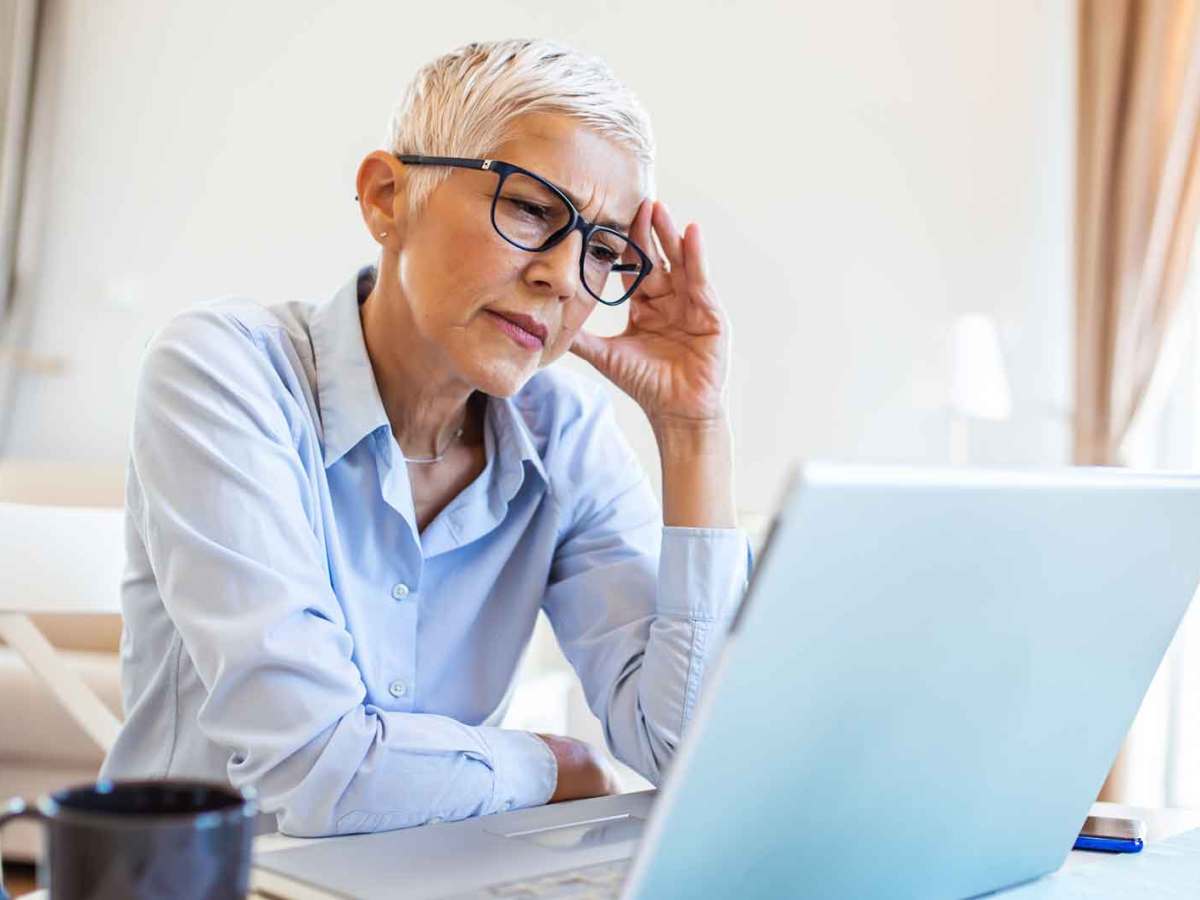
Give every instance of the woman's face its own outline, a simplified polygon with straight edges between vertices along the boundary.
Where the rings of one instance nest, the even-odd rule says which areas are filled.
[[[397,238],[396,285],[410,312],[418,337],[444,361],[449,374],[490,395],[511,396],[539,369],[565,354],[596,303],[580,282],[579,267],[582,237],[578,230],[549,250],[537,253],[524,251],[504,241],[491,224],[491,206],[498,176],[490,172],[456,169],[433,191],[416,218],[405,223]],[[613,221],[627,234],[641,201],[641,167],[634,155],[564,115],[531,114],[520,119],[513,138],[496,149],[490,157],[518,165],[550,181],[571,197],[582,215],[590,221]],[[528,317],[527,326],[545,335],[541,340],[507,322],[505,317]],[[408,199],[398,195],[396,212],[402,215]]]

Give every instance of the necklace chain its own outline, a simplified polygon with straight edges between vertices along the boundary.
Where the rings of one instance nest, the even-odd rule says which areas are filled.
[[[401,457],[406,463],[423,464],[430,464],[439,462],[444,459],[450,448],[464,433],[465,424],[460,426],[448,441],[445,448],[438,454],[431,457],[415,458],[407,457],[401,451]]]

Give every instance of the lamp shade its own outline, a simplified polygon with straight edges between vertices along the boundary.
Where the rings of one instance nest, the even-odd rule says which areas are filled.
[[[951,332],[950,406],[954,412],[965,417],[997,421],[1006,420],[1012,413],[1011,395],[996,325],[991,317],[980,314],[961,315],[954,321]]]

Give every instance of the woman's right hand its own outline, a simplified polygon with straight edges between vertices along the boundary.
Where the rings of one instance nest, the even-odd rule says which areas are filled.
[[[556,759],[558,770],[558,779],[554,793],[549,803],[615,794],[619,792],[615,771],[606,757],[593,746],[570,737],[540,734],[535,735],[546,743]]]

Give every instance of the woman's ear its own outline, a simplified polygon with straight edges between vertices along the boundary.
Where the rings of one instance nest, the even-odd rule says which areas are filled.
[[[356,178],[357,196],[363,220],[372,236],[385,249],[401,246],[408,219],[407,169],[395,156],[385,150],[377,150],[366,156],[360,164]]]

